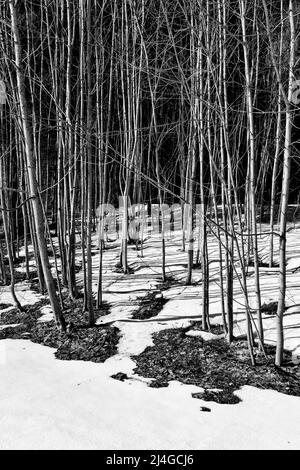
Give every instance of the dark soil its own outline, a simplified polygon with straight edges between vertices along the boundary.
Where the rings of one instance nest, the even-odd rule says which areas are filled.
[[[265,302],[261,307],[261,312],[266,314],[269,315],[276,315],[277,313],[278,302],[271,302],[267,304]]]
[[[78,327],[75,326],[68,334],[61,333],[51,321],[51,325],[47,324],[38,325],[32,332],[31,340],[37,343],[56,348],[55,357],[62,360],[79,360],[95,362],[103,362],[110,357],[117,353],[117,346],[119,339],[119,329],[110,326]]]
[[[88,327],[88,321],[87,314],[82,312],[82,303],[80,300],[69,303],[69,308],[65,313],[65,319],[69,326],[67,333],[62,333],[56,326],[54,321],[39,323],[36,322],[41,316],[40,308],[48,302],[44,301],[29,307],[25,307],[25,313],[20,313],[16,308],[0,316],[0,325],[21,324],[16,327],[10,327],[0,331],[0,339],[28,339],[33,342],[56,348],[55,356],[60,359],[65,360],[80,360],[96,362],[103,362],[110,357],[117,353],[117,346],[119,339],[119,330],[111,326],[98,326]],[[96,316],[100,316],[100,312]]]
[[[197,263],[193,263],[193,270],[200,269],[201,269],[201,263],[199,262],[195,262]],[[182,266],[186,269],[188,268],[188,264],[184,263]]]
[[[132,357],[137,365],[135,373],[148,378],[156,378],[149,386],[154,387],[166,387],[171,380],[177,380],[186,384],[192,384],[204,388],[204,393],[195,394],[192,396],[208,401],[231,404],[237,403],[241,400],[233,393],[245,384],[265,389],[271,389],[291,395],[300,396],[300,366],[291,365],[284,368],[276,368],[273,364],[274,348],[267,347],[268,360],[257,354],[257,366],[252,366],[249,357],[246,341],[236,341],[229,346],[224,339],[218,339],[211,341],[205,341],[199,337],[190,337],[185,335],[186,329],[171,329],[154,334],[154,347],[148,347],[141,355]],[[216,391],[211,389],[220,389]]]
[[[0,311],[13,306],[14,305],[10,304],[0,303]]]
[[[99,317],[102,316],[108,315],[110,312],[110,304],[108,302],[104,301],[102,301],[102,304],[99,311],[98,310],[97,314]]]
[[[26,338],[31,339],[31,331],[35,326],[37,321],[41,316],[40,308],[49,303],[45,300],[39,302],[32,306],[23,306],[24,311],[20,312],[17,308],[11,309],[10,311],[2,313],[0,317],[0,326],[15,324],[20,324],[16,327],[10,327],[0,330],[0,340],[9,338],[14,339],[22,339]]]
[[[121,264],[119,263],[117,263],[114,268],[113,270],[112,268],[112,272],[117,273],[123,274],[123,269]],[[128,266],[127,270],[127,274],[129,274],[129,275],[134,273],[134,269],[132,267]]]
[[[22,263],[24,263],[26,261],[26,257],[24,256],[20,256],[14,260],[14,266],[16,267],[20,267]]]
[[[128,378],[127,374],[120,372],[118,373],[117,373],[111,376],[111,378],[115,378],[113,379],[117,380],[124,382],[127,378],[128,380]]]
[[[165,280],[158,285],[158,289],[162,291],[168,290],[169,289],[173,286],[179,285],[181,284],[180,281],[171,275],[168,275]]]
[[[200,409],[201,411],[206,412],[211,412],[211,409],[207,407],[203,406],[201,406]]]
[[[132,317],[134,319],[138,319],[143,320],[152,318],[158,315],[162,309],[164,305],[169,301],[163,298],[163,296],[159,296],[159,292],[151,292],[146,296],[140,299],[141,301],[141,305],[139,305],[137,309],[133,312]]]
[[[164,298],[162,293],[167,290],[174,285],[178,285],[180,283],[176,279],[171,276],[168,276],[165,281],[158,284],[154,292],[149,292],[147,296],[139,297],[140,304],[138,308],[133,312],[132,317],[134,319],[138,319],[142,320],[149,319],[155,317],[159,314],[163,307],[169,300]]]
[[[269,263],[267,263],[261,260],[259,260],[259,267],[266,268],[270,268],[270,267]],[[279,268],[279,264],[274,262],[273,262],[271,267],[274,268]],[[251,259],[248,264],[249,267],[254,267],[254,261]]]
[[[212,324],[210,327],[209,332],[213,334],[218,335],[224,334],[224,329],[223,325],[219,324]],[[193,322],[192,321],[189,327],[184,330],[187,331],[191,331],[195,330],[199,331],[199,330],[203,331],[201,323],[202,322],[196,321]]]

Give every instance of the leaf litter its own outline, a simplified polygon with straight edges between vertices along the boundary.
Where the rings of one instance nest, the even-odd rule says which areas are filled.
[[[200,398],[206,401],[214,401],[218,403],[231,404],[239,403],[240,399],[235,393],[241,386],[248,385],[263,389],[270,389],[290,395],[300,396],[300,367],[290,363],[280,369],[273,364],[275,352],[275,348],[266,345],[267,359],[258,352],[256,359],[257,365],[252,367],[250,360],[246,340],[236,340],[230,345],[222,338],[205,341],[200,337],[192,337],[186,336],[186,328],[161,331],[153,335],[154,346],[147,347],[140,355],[131,357],[137,364],[134,372],[141,376],[154,379],[149,386],[154,387],[166,387],[170,381],[176,380],[186,384],[199,386],[205,391],[193,394],[194,398]]]

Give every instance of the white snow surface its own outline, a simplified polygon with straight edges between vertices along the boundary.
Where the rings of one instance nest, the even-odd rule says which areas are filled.
[[[134,372],[135,363],[131,357],[153,344],[153,333],[164,329],[187,327],[191,321],[200,320],[201,296],[201,270],[193,271],[193,286],[176,285],[161,293],[168,301],[157,316],[146,320],[133,320],[132,315],[140,299],[150,291],[156,291],[160,280],[160,240],[153,237],[145,242],[144,259],[131,247],[129,253],[129,262],[135,274],[124,276],[113,269],[118,260],[118,247],[104,252],[104,300],[111,305],[110,313],[98,319],[98,324],[112,324],[120,329],[121,335],[117,354],[101,364],[78,361],[63,361],[55,359],[54,350],[25,340],[0,340],[0,449],[214,449],[300,449],[300,398],[247,386],[235,392],[243,401],[234,405],[223,405],[192,398],[191,393],[202,391],[197,387],[171,382],[167,388],[150,388],[146,385],[152,380],[137,376]],[[300,362],[300,250],[299,239],[300,229],[297,227],[288,232],[287,309],[284,319],[285,333],[285,348],[292,351],[294,362]],[[212,239],[209,247],[210,259],[215,261],[210,266],[210,311],[212,323],[220,323],[221,302],[220,298],[218,252],[217,242]],[[185,280],[187,256],[181,250],[180,237],[169,239],[166,247],[168,274],[181,281]],[[276,301],[278,296],[278,269],[261,268],[262,302]],[[234,287],[235,335],[243,335],[245,331],[245,310],[242,291],[236,276]],[[17,284],[16,293],[22,305],[33,304],[45,297],[29,289],[29,284],[25,281]],[[268,343],[275,344],[276,332],[276,317],[264,315],[265,336]],[[260,253],[263,260],[267,260],[268,236],[263,234],[259,241]],[[9,288],[0,286],[0,303],[12,304]],[[50,306],[46,305],[41,310],[42,316],[38,321],[47,322],[53,318]],[[96,292],[99,255],[95,247],[93,259],[94,269],[94,288]],[[129,375],[129,380],[122,382],[109,377],[119,371]],[[210,333],[189,332],[193,336],[201,335],[205,341],[214,339]],[[255,282],[250,267],[247,280],[250,291]],[[201,406],[210,407],[211,413],[201,412]],[[76,261],[80,264],[81,257],[79,253]]]
[[[54,350],[22,340],[5,340],[6,362],[0,366],[2,387],[0,393],[0,449],[191,449],[296,449],[300,447],[300,398],[287,396],[273,391],[261,390],[246,386],[236,393],[243,401],[236,405],[220,405],[191,398],[191,393],[199,391],[198,387],[183,385],[174,381],[167,388],[153,389],[138,381],[120,382],[109,377],[112,371],[108,360],[104,365],[77,361],[59,361],[54,358]],[[200,412],[200,405],[211,407],[211,413]]]

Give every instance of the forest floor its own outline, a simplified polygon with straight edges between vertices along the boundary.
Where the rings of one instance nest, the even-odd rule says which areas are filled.
[[[74,326],[68,334],[62,336],[55,327],[50,306],[36,288],[36,279],[22,280],[23,263],[17,268],[21,279],[17,284],[17,295],[26,312],[21,314],[13,307],[8,286],[0,286],[0,370],[2,385],[0,393],[0,448],[175,449],[267,449],[300,448],[300,225],[292,224],[288,233],[288,249],[287,270],[288,275],[287,308],[285,318],[285,368],[277,369],[273,366],[276,320],[274,307],[278,294],[278,268],[261,267],[262,300],[265,305],[264,321],[268,360],[257,354],[257,368],[251,366],[245,340],[245,316],[242,291],[237,276],[234,284],[235,340],[231,347],[226,344],[221,331],[221,302],[219,284],[220,279],[217,244],[211,235],[209,246],[211,332],[202,332],[200,325],[201,290],[201,270],[195,268],[192,286],[185,286],[186,254],[181,251],[180,233],[167,241],[167,257],[168,281],[162,285],[160,271],[160,240],[154,235],[145,241],[143,258],[133,245],[129,251],[131,274],[123,275],[117,268],[119,252],[117,242],[110,242],[104,254],[104,309],[97,313],[96,327],[86,328],[87,319],[81,312],[81,300],[66,304],[66,318]],[[259,240],[260,256],[263,264],[267,259],[269,236],[263,233]],[[99,253],[95,241],[93,249],[94,279],[93,288],[96,293]],[[253,268],[249,267],[248,278],[250,301],[254,300],[254,285]],[[80,271],[81,257],[79,250],[76,262]],[[262,226],[262,232],[267,232],[268,226]],[[33,261],[31,268],[34,276],[35,267]]]

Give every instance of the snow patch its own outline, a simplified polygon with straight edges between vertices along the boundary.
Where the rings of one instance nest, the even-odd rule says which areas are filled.
[[[37,322],[40,323],[48,322],[53,320],[54,318],[53,312],[51,307],[49,306],[44,306],[40,308],[40,311],[42,315],[38,320]]]
[[[111,358],[104,365],[79,361],[59,361],[55,359],[53,349],[26,341],[5,340],[0,342],[0,351],[5,349],[6,360],[0,362],[1,381],[3,385],[0,390],[0,449],[106,449],[110,450],[147,449],[181,450],[202,449],[300,449],[300,399],[279,393],[246,386],[235,393],[244,401],[235,405],[223,405],[192,398],[191,394],[201,392],[200,387],[184,385],[174,380],[167,388],[154,389],[137,380],[121,382],[110,377],[115,359]],[[201,406],[208,406],[212,413],[200,413]],[[276,429],[276,433],[271,433],[269,429]]]
[[[186,336],[195,337],[200,337],[205,341],[210,341],[222,338],[225,336],[223,335],[216,335],[212,333],[204,331],[196,330],[193,330],[186,332]]]
[[[17,327],[21,325],[19,322],[18,324],[2,325],[0,325],[0,330],[4,330],[4,329]]]

